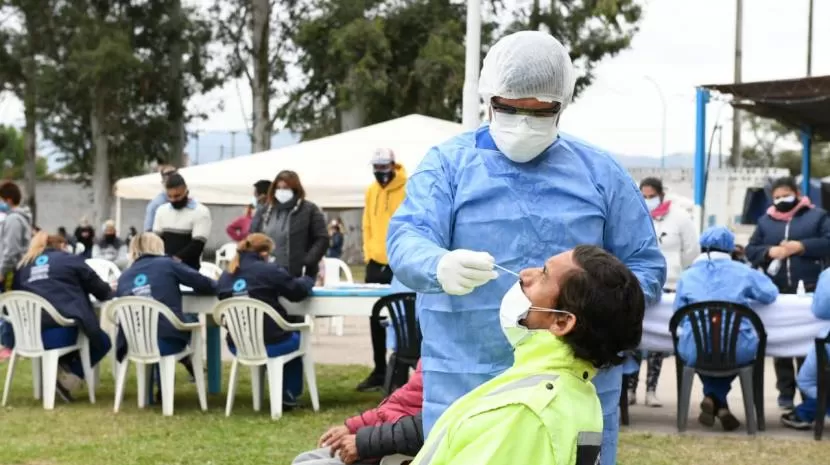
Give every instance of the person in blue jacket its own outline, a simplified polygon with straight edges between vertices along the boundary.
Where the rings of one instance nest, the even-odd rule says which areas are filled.
[[[784,413],[781,418],[782,425],[795,429],[804,430],[812,428],[818,414],[817,409],[817,400],[818,396],[817,387],[818,382],[817,375],[817,355],[814,345],[811,344],[811,349],[798,373],[797,380],[797,385],[803,396],[802,402],[791,411]],[[816,318],[823,320],[830,320],[830,270],[825,270],[820,275],[816,290],[813,296],[812,307],[812,312]],[[830,330],[825,330],[816,337],[826,338]],[[830,399],[828,399],[828,407],[825,414],[830,416]],[[826,352],[830,358],[830,345],[826,345]]]
[[[136,296],[151,298],[164,304],[180,319],[185,322],[197,322],[197,315],[183,313],[181,286],[191,287],[196,294],[216,295],[216,281],[200,274],[192,268],[165,255],[164,244],[161,238],[153,233],[144,232],[137,235],[130,244],[129,257],[132,263],[119,278],[116,293],[117,297]],[[182,351],[190,342],[192,332],[176,330],[166,318],[160,317],[158,325],[158,339],[159,349],[162,356],[171,355]],[[116,344],[116,355],[120,361],[126,355],[127,347],[125,335],[119,331]],[[188,358],[181,361],[192,375],[192,366]]]
[[[773,203],[765,215],[761,216],[745,250],[747,258],[755,266],[759,266],[770,275],[781,293],[794,295],[797,291],[799,282],[803,282],[806,292],[813,291],[826,261],[830,256],[830,218],[825,210],[814,206],[806,195],[801,194],[793,177],[784,177],[773,181],[771,188]],[[779,393],[778,400],[779,407],[786,410],[794,408],[796,366],[800,368],[804,361],[804,357],[795,359],[789,358],[774,358],[774,365]]]
[[[406,185],[406,198],[391,220],[386,244],[391,267],[402,284],[418,293],[417,308],[423,335],[422,356],[424,379],[423,427],[427,433],[444,410],[457,399],[506,370],[513,364],[513,349],[502,333],[499,318],[500,301],[517,278],[493,271],[496,264],[516,271],[542,265],[547,258],[583,244],[599,245],[623,261],[639,279],[649,304],[659,301],[666,276],[666,263],[658,245],[651,218],[636,184],[612,155],[573,137],[558,133],[561,114],[572,99],[576,76],[570,57],[560,41],[541,31],[523,31],[506,36],[492,46],[484,60],[479,89],[489,109],[489,123],[430,149]],[[602,449],[602,465],[615,465],[622,368],[617,365],[593,378],[602,402],[605,428]]]
[[[725,227],[715,226],[704,231],[700,238],[701,254],[686,271],[682,273],[677,285],[674,306],[675,311],[691,304],[704,301],[724,301],[748,306],[752,300],[768,305],[775,301],[780,292],[768,276],[739,262],[733,260],[731,255],[735,248],[734,234]],[[737,429],[741,424],[729,410],[727,396],[735,376],[730,377],[716,377],[700,376],[703,386],[704,399],[701,404],[699,422],[706,426],[713,426],[717,418],[726,432]],[[737,344],[736,363],[744,364],[754,360],[758,345],[758,337],[751,323],[745,319],[741,321]],[[678,356],[689,366],[695,366],[697,351],[691,323],[687,317],[679,326]]]
[[[300,302],[310,295],[315,281],[310,276],[294,277],[282,265],[267,262],[275,244],[266,234],[254,233],[238,243],[236,255],[220,278],[218,285],[218,295],[220,300],[241,296],[248,297],[265,302],[274,309],[289,323],[298,323],[304,321],[303,317],[288,314],[277,298],[283,297],[293,302]],[[271,319],[265,316],[263,324],[263,335],[268,357],[275,357],[298,350],[300,345],[300,334],[294,331],[286,332]],[[283,408],[294,408],[303,388],[303,367],[301,358],[296,358],[284,365],[283,378]],[[234,343],[229,333],[227,340],[230,350],[235,353]]]
[[[88,296],[93,295],[99,302],[111,299],[112,290],[109,284],[101,279],[85,262],[83,257],[66,252],[67,240],[61,235],[49,235],[45,232],[39,232],[32,239],[28,250],[19,263],[12,285],[12,289],[30,292],[42,297],[52,304],[61,316],[76,321],[77,327],[61,327],[46,313],[42,313],[42,339],[46,350],[76,344],[79,330],[89,339],[91,363],[93,367],[110,351],[112,344],[107,334],[101,329],[98,318]],[[78,353],[74,352],[61,358],[59,376],[56,393],[67,402],[72,400],[71,392],[84,376],[82,364]],[[3,325],[7,330],[2,342],[5,347],[14,347],[14,339],[10,325]]]

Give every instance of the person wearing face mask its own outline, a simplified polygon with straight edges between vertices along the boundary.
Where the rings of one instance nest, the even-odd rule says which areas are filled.
[[[165,254],[198,271],[201,263],[201,256],[210,233],[212,222],[210,211],[206,206],[189,197],[188,188],[184,179],[180,174],[174,173],[167,178],[166,185],[166,194],[169,201],[157,210],[152,230],[155,234],[162,238],[165,248]]]
[[[735,238],[732,232],[722,226],[715,226],[703,231],[699,241],[702,252],[694,261],[691,267],[682,273],[677,283],[674,305],[675,311],[692,304],[705,301],[723,301],[749,306],[752,301],[768,304],[772,304],[780,293],[769,277],[759,271],[732,260],[732,253],[735,248]],[[704,399],[701,403],[700,423],[711,428],[717,419],[725,431],[735,430],[741,425],[728,408],[727,397],[736,374],[730,377],[712,377],[700,375],[703,386]],[[751,323],[744,318],[740,325],[736,348],[736,364],[746,364],[755,359],[758,343],[758,337]],[[687,317],[678,326],[677,354],[687,366],[696,366],[697,348],[691,322]],[[706,341],[706,346],[711,345],[713,341]],[[706,334],[711,334],[711,330],[706,328]]]
[[[92,252],[92,258],[102,259],[115,263],[119,268],[124,269],[128,265],[127,250],[127,245],[117,235],[114,221],[110,219],[105,222],[103,226],[104,235],[93,247]]]
[[[393,275],[387,254],[386,241],[390,219],[404,199],[407,174],[403,166],[395,161],[394,153],[389,149],[381,148],[376,150],[371,160],[375,181],[367,188],[362,223],[364,259],[366,263],[365,283],[391,284]],[[370,318],[370,329],[373,349],[374,369],[357,387],[358,392],[382,389],[386,372],[386,333],[380,318]]]
[[[82,217],[80,220],[79,226],[75,229],[74,234],[76,241],[84,247],[82,254],[85,258],[91,258],[92,250],[95,239],[95,229],[91,226],[87,217]]]
[[[250,233],[264,233],[274,242],[273,252],[274,262],[288,269],[289,273],[295,277],[305,276],[316,277],[320,269],[319,264],[328,249],[329,237],[324,216],[316,205],[305,198],[305,191],[296,172],[285,170],[277,174],[269,190],[267,203],[256,211],[250,226]]]
[[[621,362],[620,352],[638,347],[641,339],[646,300],[637,277],[618,259],[600,247],[581,245],[545,260],[543,268],[523,269],[519,282],[513,284],[502,298],[499,314],[500,327],[514,354],[514,362],[508,370],[453,403],[440,417],[412,465],[485,464],[562,464],[577,465],[601,463],[603,412],[594,385],[590,382],[598,370]]]
[[[697,229],[688,213],[680,207],[673,207],[672,202],[666,199],[662,181],[657,178],[649,177],[641,181],[640,190],[645,200],[646,205],[650,212],[661,251],[667,263],[667,277],[664,291],[674,292],[680,273],[691,265],[700,252]],[[636,393],[639,382],[639,370],[644,354],[647,361],[646,390],[645,404],[652,407],[660,407],[662,404],[657,397],[656,393],[663,360],[667,354],[656,352],[646,352],[634,351],[633,357],[636,368],[633,372],[627,372],[628,400],[630,404],[636,404]]]
[[[540,263],[549,257],[585,243],[600,246],[620,259],[638,278],[649,303],[660,300],[667,270],[649,214],[635,182],[609,153],[557,131],[562,113],[572,99],[576,75],[564,45],[548,34],[540,31],[523,31],[506,36],[492,46],[484,60],[479,89],[489,109],[490,123],[458,136],[430,150],[407,181],[406,198],[390,221],[387,245],[390,265],[403,285],[418,293],[417,308],[423,335],[422,356],[425,381],[424,424],[427,431],[433,429],[437,417],[456,400],[513,365],[513,351],[498,329],[498,301],[512,283],[509,276],[495,273],[495,263],[514,270]],[[600,372],[594,380],[603,405],[605,432],[601,465],[615,465],[622,367],[614,367]]]
[[[825,210],[813,206],[809,198],[800,194],[794,178],[785,177],[773,181],[771,188],[773,205],[761,216],[745,250],[746,256],[753,265],[762,268],[771,278],[782,294],[796,294],[799,282],[803,282],[806,292],[813,292],[826,261],[830,256],[830,220]],[[776,386],[779,392],[778,405],[783,410],[791,410],[794,406],[796,383],[796,371],[803,363],[804,357],[794,360],[790,358],[775,358],[774,363],[777,381]]]

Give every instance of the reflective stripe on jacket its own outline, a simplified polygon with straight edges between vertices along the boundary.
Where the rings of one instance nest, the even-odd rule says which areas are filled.
[[[439,419],[412,465],[486,464],[495,465],[518,464],[584,465],[599,464],[603,425],[601,406],[591,379],[597,371],[588,363],[575,358],[569,346],[548,332],[540,331],[516,348],[514,365],[507,371],[458,400]]]

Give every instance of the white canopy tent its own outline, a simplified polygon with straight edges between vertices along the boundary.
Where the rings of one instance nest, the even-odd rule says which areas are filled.
[[[315,140],[252,155],[180,169],[193,197],[206,204],[243,205],[251,199],[253,192],[253,183],[260,179],[272,180],[280,170],[295,170],[299,175],[308,198],[322,208],[361,208],[364,204],[366,187],[374,180],[369,164],[374,150],[380,147],[389,147],[396,153],[396,160],[411,173],[431,148],[462,132],[460,124],[415,114],[404,117]],[[118,180],[115,186],[115,194],[117,198],[117,221],[120,221],[120,199],[151,199],[160,193],[160,177],[156,173]]]

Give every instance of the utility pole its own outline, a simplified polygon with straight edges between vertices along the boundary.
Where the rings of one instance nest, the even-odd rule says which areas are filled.
[[[195,143],[195,164],[198,165],[199,163],[200,146],[199,142],[200,136],[200,131],[198,130],[194,133]]]
[[[481,53],[480,47],[481,35],[481,13],[480,8],[481,0],[467,0],[466,22],[465,67],[465,76],[463,85],[462,118],[463,131],[475,130],[481,122],[480,113],[480,100],[478,92],[478,87]]]
[[[812,59],[813,37],[813,22],[814,4],[814,0],[809,0],[808,19],[808,24],[807,47],[807,72],[806,74],[809,78],[812,74]]]
[[[743,14],[743,0],[736,0],[736,29],[735,40],[734,63],[734,83],[740,83],[742,80],[741,74],[742,66],[742,36]],[[735,167],[742,167],[741,152],[741,122],[740,111],[733,107],[732,159],[731,165]]]
[[[237,131],[231,131],[231,158],[234,158],[235,156],[235,136]]]

